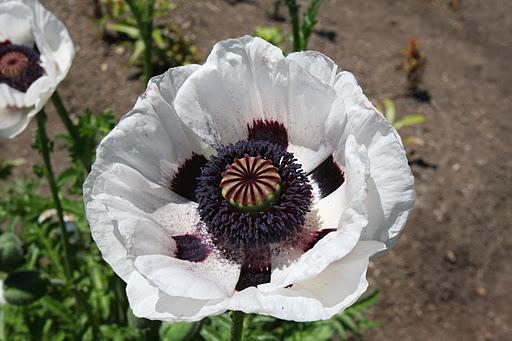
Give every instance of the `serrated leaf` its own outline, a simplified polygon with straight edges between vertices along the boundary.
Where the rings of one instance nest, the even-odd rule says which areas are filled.
[[[323,0],[312,0],[309,7],[306,10],[303,17],[303,23],[301,29],[302,41],[302,45],[301,47],[303,51],[307,49],[308,42],[313,29],[317,23],[316,17],[317,17],[322,1]]]

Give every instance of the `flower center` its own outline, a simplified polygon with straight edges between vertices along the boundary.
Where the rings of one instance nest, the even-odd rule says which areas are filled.
[[[36,50],[25,46],[13,44],[9,41],[0,42],[0,84],[4,83],[13,88],[25,93],[32,83],[42,76],[44,73],[44,69],[39,65],[40,55]]]
[[[306,175],[292,154],[282,146],[265,141],[241,141],[235,144],[223,147],[202,167],[195,193],[197,199],[199,215],[214,243],[222,250],[236,251],[259,246],[265,246],[288,239],[303,228],[306,213],[309,212],[312,198],[312,189]]]
[[[243,212],[259,212],[265,209],[270,205],[278,200],[281,188],[281,179],[277,168],[268,160],[264,159],[259,156],[246,156],[235,160],[231,165],[227,166],[226,170],[222,175],[222,179],[220,185],[222,196],[229,201],[230,204]]]
[[[28,68],[29,59],[26,55],[21,52],[17,51],[11,51],[4,54],[0,59],[0,74],[4,75],[5,77],[12,78],[18,77],[20,75]]]

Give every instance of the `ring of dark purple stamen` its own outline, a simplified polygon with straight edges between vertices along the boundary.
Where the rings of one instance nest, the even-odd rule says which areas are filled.
[[[39,65],[40,59],[40,54],[34,49],[25,46],[13,44],[7,41],[0,44],[0,84],[4,83],[13,88],[25,93],[33,82],[34,82],[44,74],[44,69]]]
[[[199,214],[216,244],[222,244],[232,250],[266,245],[284,240],[302,229],[306,214],[310,209],[312,197],[312,189],[306,175],[292,154],[286,151],[282,146],[265,141],[241,141],[233,145],[230,145],[220,149],[217,155],[211,157],[208,163],[202,168],[196,191]],[[265,210],[260,212],[242,212],[233,207],[222,195],[219,186],[226,167],[245,155],[254,156],[259,156],[270,161],[276,167],[281,178],[281,193],[279,199]]]

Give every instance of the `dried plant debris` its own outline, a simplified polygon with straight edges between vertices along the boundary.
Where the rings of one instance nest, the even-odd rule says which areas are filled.
[[[430,102],[430,93],[421,87],[426,67],[427,61],[426,55],[421,49],[420,44],[417,38],[412,37],[407,40],[406,45],[402,51],[403,60],[399,67],[406,75],[407,79],[407,86],[408,96],[411,96],[423,102]]]

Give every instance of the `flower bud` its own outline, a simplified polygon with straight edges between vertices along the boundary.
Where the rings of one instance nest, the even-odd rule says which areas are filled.
[[[28,305],[36,301],[46,294],[48,283],[46,279],[42,278],[39,272],[35,271],[20,271],[10,273],[3,283],[3,295],[6,302],[13,305]]]
[[[11,233],[5,233],[0,236],[0,271],[7,272],[13,271],[24,263],[23,246],[20,240],[15,234]]]

